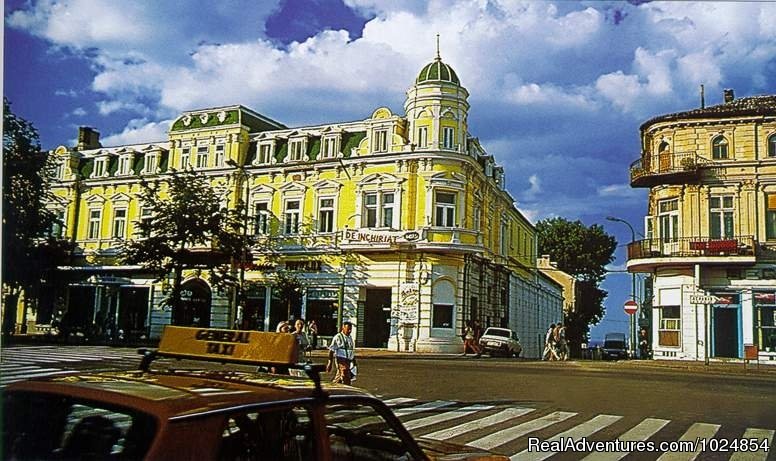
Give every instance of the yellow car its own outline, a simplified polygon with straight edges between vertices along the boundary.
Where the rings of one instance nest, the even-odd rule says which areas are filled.
[[[140,370],[59,375],[10,384],[4,391],[1,459],[160,460],[332,460],[504,460],[508,458],[476,449],[413,437],[385,404],[370,394],[350,386],[320,384],[321,365],[296,363],[296,341],[293,335],[250,331],[205,329],[167,326],[157,350],[145,350]],[[231,364],[297,369],[308,376],[304,377],[226,370],[188,369],[159,366],[158,358],[216,361]]]

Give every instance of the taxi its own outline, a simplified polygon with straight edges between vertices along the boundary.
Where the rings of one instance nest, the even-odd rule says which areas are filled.
[[[3,399],[3,421],[0,459],[159,460],[343,460],[504,460],[508,458],[476,449],[432,440],[414,439],[390,409],[381,401],[363,390],[339,384],[321,385],[320,374],[324,367],[318,364],[297,364],[297,343],[293,335],[250,331],[208,329],[166,326],[157,350],[144,350],[139,370],[90,373],[77,372],[14,383],[5,388]],[[302,377],[229,369],[229,363],[266,368],[287,368],[306,375]],[[184,368],[191,360],[220,362],[228,365],[216,370],[205,369],[201,365]]]

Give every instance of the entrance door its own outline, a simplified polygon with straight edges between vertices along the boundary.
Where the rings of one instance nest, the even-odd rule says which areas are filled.
[[[714,356],[719,357],[725,357],[738,358],[738,310],[734,308],[715,308],[714,317]]]
[[[118,329],[123,330],[124,334],[126,338],[137,339],[146,333],[146,321],[148,309],[149,295],[149,289],[145,287],[122,287],[120,290],[118,321]]]
[[[179,308],[173,311],[172,320],[173,325],[183,326],[210,327],[211,291],[207,284],[198,279],[193,279],[183,284],[181,288],[181,300]]]
[[[364,329],[363,342],[365,347],[373,347],[382,348],[387,347],[390,331],[391,288],[384,289],[366,289],[366,296],[364,318]]]

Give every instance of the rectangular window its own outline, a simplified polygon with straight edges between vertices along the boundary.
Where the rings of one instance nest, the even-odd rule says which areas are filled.
[[[660,315],[659,336],[658,341],[661,346],[665,346],[676,347],[680,346],[681,316],[681,310],[680,306],[662,306],[660,309]]]
[[[454,149],[454,128],[450,127],[443,127],[443,147],[446,149]]]
[[[128,156],[122,156],[119,158],[118,173],[120,175],[128,175],[130,172],[130,162],[131,158]]]
[[[479,206],[474,209],[473,218],[473,230],[480,232],[481,228],[482,210]]]
[[[382,196],[381,216],[382,220],[382,227],[391,228],[393,227],[394,196],[394,193],[383,193]]]
[[[337,140],[335,137],[329,137],[325,138],[324,142],[323,157],[326,158],[334,158],[337,154],[336,150],[336,146]]]
[[[58,162],[55,164],[54,179],[55,179],[59,180],[64,179],[64,175],[65,167],[64,162]]]
[[[159,160],[158,154],[148,154],[145,159],[145,172],[153,174],[157,172],[158,166],[158,158]]]
[[[320,199],[319,206],[319,217],[318,230],[322,233],[328,233],[333,232],[334,226],[334,199],[330,198],[326,198],[324,199]]]
[[[776,194],[767,194],[766,197],[766,239],[771,240],[776,239]]]
[[[433,304],[432,323],[432,328],[453,328],[453,306],[444,304]]]
[[[197,149],[196,166],[198,169],[207,168],[208,164],[208,146],[199,146]]]
[[[127,209],[121,208],[123,209],[116,209],[114,212],[113,226],[113,230],[112,237],[115,238],[120,239],[125,237],[126,223],[127,213]]]
[[[268,203],[266,202],[255,203],[254,212],[254,234],[261,234],[265,235],[268,234],[269,228],[269,216]]]
[[[54,217],[54,221],[51,227],[50,235],[55,238],[59,238],[63,237],[65,224],[65,209],[53,210]]]
[[[89,216],[88,239],[97,239],[100,237],[101,221],[101,210],[89,210]]]
[[[733,202],[733,196],[716,196],[710,198],[709,204],[710,212],[710,237],[713,239],[729,239],[734,237],[733,226],[733,217],[734,211]]]
[[[418,130],[418,136],[417,143],[420,148],[426,148],[428,145],[428,127],[423,126],[425,127],[419,127]]]
[[[217,167],[221,167],[224,165],[225,155],[225,144],[221,143],[222,144],[217,144],[215,147],[215,166]]]
[[[269,142],[265,144],[260,144],[258,147],[257,157],[256,164],[270,164],[270,159],[272,146]]]
[[[502,257],[508,255],[508,226],[506,222],[502,221],[501,225],[500,240],[500,249]]]
[[[290,152],[290,161],[302,161],[304,152],[303,153],[303,148],[304,144],[303,140],[295,140],[290,142],[289,146]]]
[[[92,177],[98,178],[102,177],[106,175],[106,159],[102,158],[103,159],[95,159]]]
[[[755,318],[754,333],[755,341],[760,351],[776,352],[776,293],[765,291],[753,292]]]
[[[388,152],[388,130],[375,130],[375,135],[374,152]]]
[[[660,229],[660,236],[663,242],[677,242],[679,234],[678,231],[679,224],[678,203],[678,199],[672,199],[659,202],[659,208],[660,214],[659,219]]]
[[[191,151],[190,147],[185,147],[182,149],[181,158],[181,169],[186,169],[190,167],[190,159]]]
[[[377,201],[377,193],[370,193],[365,195],[364,200],[364,213],[365,219],[364,226],[370,228],[377,227],[377,223],[378,221],[377,216],[378,212]]]
[[[142,207],[140,215],[140,224],[139,233],[142,238],[146,238],[150,236],[150,232],[149,228],[153,217],[153,213],[150,207]]]
[[[299,232],[300,210],[300,202],[297,200],[286,201],[285,214],[285,234],[296,234]]]
[[[455,223],[456,194],[447,192],[436,192],[435,197],[435,218],[434,225],[441,227],[453,227]]]

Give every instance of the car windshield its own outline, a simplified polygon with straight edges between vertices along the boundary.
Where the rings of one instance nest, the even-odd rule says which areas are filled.
[[[625,342],[622,340],[606,340],[604,343],[604,348],[609,349],[624,349],[625,347]]]
[[[485,335],[488,336],[497,336],[507,338],[511,337],[510,336],[510,332],[509,330],[499,329],[494,329],[490,328],[485,331]]]
[[[113,456],[128,459],[142,459],[150,446],[156,431],[156,422],[152,416],[130,409],[105,405],[91,401],[81,401],[64,396],[51,394],[10,392],[5,395],[3,403],[2,454],[1,459],[105,459]],[[39,411],[45,411],[46,417],[42,418]]]

